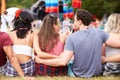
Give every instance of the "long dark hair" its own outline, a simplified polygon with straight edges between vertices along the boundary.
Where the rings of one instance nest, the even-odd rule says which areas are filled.
[[[43,23],[40,30],[38,35],[39,37],[39,43],[40,47],[42,50],[43,51],[48,51],[52,49],[57,42],[58,40],[59,35],[55,30],[53,26],[53,24],[57,25],[57,21],[58,17],[48,14],[48,16],[47,14],[43,20]]]
[[[14,29],[11,31],[17,30],[17,34],[16,32],[17,37],[23,39],[21,38],[25,38],[28,31],[31,30],[32,27],[31,22],[35,19],[33,17],[29,12],[25,11],[22,10],[18,16],[19,17],[15,17],[14,21],[13,19],[14,23]]]

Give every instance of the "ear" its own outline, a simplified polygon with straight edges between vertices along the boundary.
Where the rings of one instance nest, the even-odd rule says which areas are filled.
[[[80,26],[82,23],[82,21],[81,20],[78,21],[79,23]]]
[[[78,20],[79,25],[81,25],[81,20]]]

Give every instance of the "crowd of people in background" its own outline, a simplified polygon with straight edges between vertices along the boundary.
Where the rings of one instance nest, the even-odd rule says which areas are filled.
[[[15,11],[14,18],[11,22],[10,28],[11,27],[13,28],[9,32],[7,27],[4,32],[2,28],[5,26],[1,26],[3,21],[1,20],[1,16],[3,20],[3,15],[8,15],[7,11],[5,11],[2,15],[1,13],[0,22],[0,26],[2,27],[0,33],[0,74],[8,76],[21,76],[23,79],[28,80],[35,80],[35,78],[30,76],[47,76],[45,75],[52,76],[62,76],[66,75],[80,77],[87,77],[99,76],[104,75],[102,76],[115,75],[120,75],[120,20],[120,14],[118,13],[114,13],[109,16],[107,20],[104,24],[97,19],[93,21],[93,19],[92,15],[89,11],[82,9],[77,9],[73,20],[68,17],[66,17],[61,21],[59,17],[59,16],[53,14],[45,13],[44,14],[39,12],[44,11],[44,5],[42,5],[46,3],[42,2],[44,3],[38,4],[35,5],[40,5],[40,7],[36,7],[32,10],[35,12],[38,12],[37,16],[33,15],[29,12],[23,9],[18,9]]]

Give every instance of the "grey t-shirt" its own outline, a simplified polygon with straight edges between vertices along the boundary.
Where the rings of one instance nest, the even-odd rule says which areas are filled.
[[[81,30],[76,32],[72,34],[67,38],[65,46],[65,50],[73,51],[74,53],[74,60],[73,64],[72,69],[75,75],[81,77],[91,77],[97,75],[101,72],[101,61],[102,47],[103,43],[108,39],[109,35],[103,31],[98,29],[92,28],[88,28],[90,29]]]

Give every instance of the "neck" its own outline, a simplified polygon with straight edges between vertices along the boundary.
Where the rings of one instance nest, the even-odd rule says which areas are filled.
[[[80,27],[80,30],[83,30],[88,29],[88,26],[84,26],[84,25]]]

